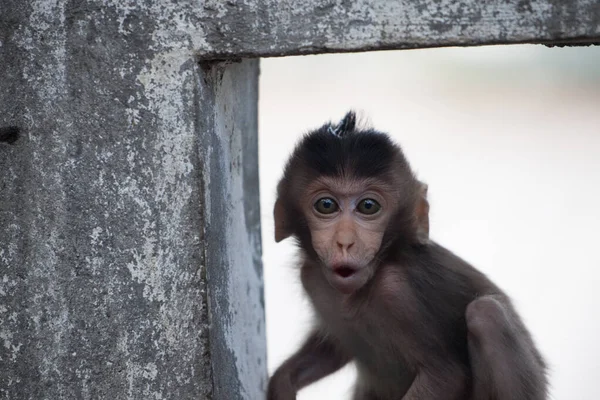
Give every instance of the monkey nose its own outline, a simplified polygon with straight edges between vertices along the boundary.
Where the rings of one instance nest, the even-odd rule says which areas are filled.
[[[347,257],[348,255],[348,251],[354,246],[354,242],[346,242],[338,241],[337,243],[339,251],[342,253],[343,257]]]
[[[339,248],[343,250],[347,250],[351,248],[354,244],[354,242],[344,242],[338,241],[337,243]]]
[[[335,238],[338,249],[344,256],[347,256],[347,252],[354,246],[356,237],[355,232],[350,226],[340,226],[336,233]]]

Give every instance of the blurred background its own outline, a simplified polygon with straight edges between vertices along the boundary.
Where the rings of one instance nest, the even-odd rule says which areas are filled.
[[[551,367],[552,399],[600,400],[600,242],[600,47],[566,48],[523,45],[470,48],[454,48],[308,56],[261,60],[259,139],[261,195],[269,373],[297,349],[311,325],[311,309],[300,285],[292,241],[274,243],[272,210],[277,181],[291,149],[302,134],[330,120],[338,121],[348,109],[355,109],[375,128],[389,133],[403,148],[419,178],[428,183],[431,208],[431,237],[487,274],[511,296]],[[302,391],[298,399],[350,399],[355,371],[350,366]]]

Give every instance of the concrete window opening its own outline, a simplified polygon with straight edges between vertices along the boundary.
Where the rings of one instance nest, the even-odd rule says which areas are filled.
[[[599,351],[593,350],[600,331],[599,319],[589,318],[600,305],[600,297],[594,288],[598,281],[597,260],[591,255],[600,218],[595,206],[600,200],[598,185],[590,184],[599,180],[600,124],[600,47],[554,48],[530,45],[451,48],[261,59],[259,114],[259,148],[268,363],[270,373],[298,348],[311,327],[313,312],[300,283],[293,241],[274,242],[272,207],[277,183],[285,160],[301,134],[326,122],[340,118],[351,107],[362,113],[374,127],[388,132],[403,148],[418,176],[429,184],[431,237],[481,269],[511,295],[549,363],[552,398],[596,399],[600,395],[593,378]],[[299,399],[350,398],[356,372],[351,365],[340,372],[300,391]],[[570,198],[577,191],[577,206],[574,210]]]

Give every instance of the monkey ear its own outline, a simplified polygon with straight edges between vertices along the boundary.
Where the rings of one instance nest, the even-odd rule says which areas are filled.
[[[289,237],[292,233],[288,219],[288,215],[282,201],[278,198],[275,203],[274,210],[275,234],[275,240],[277,243]]]
[[[415,213],[417,226],[416,228],[417,236],[417,241],[421,244],[426,244],[429,240],[429,203],[427,197],[428,185],[422,182],[419,182],[418,196],[417,201]]]

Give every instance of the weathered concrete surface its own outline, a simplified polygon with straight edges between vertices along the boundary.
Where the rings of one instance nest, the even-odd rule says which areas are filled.
[[[159,1],[149,4],[133,1],[65,1],[3,0],[0,4],[0,204],[0,399],[260,399],[266,375],[256,167],[256,100],[258,65],[255,60],[203,70],[195,60],[195,51],[206,46],[201,25],[196,24],[196,4]]]
[[[258,177],[258,143],[256,135],[248,133],[257,132],[258,98],[258,59],[242,63],[204,65],[203,70],[208,79],[207,91],[201,91],[201,102],[214,108],[215,113],[207,116],[203,122],[215,129],[203,129],[202,143],[206,152],[205,177],[227,176],[231,180],[228,186],[213,178],[205,183],[206,236],[217,240],[211,241],[206,253],[210,308],[211,312],[220,316],[219,323],[212,326],[210,331],[211,355],[216,369],[213,377],[215,399],[235,399],[230,395],[240,386],[244,388],[241,399],[260,400],[263,396],[258,395],[256,388],[266,388],[266,374],[264,308],[261,253],[260,212]]]
[[[319,53],[448,46],[468,46],[488,44],[535,43],[600,43],[600,4],[597,0],[414,0],[254,0],[239,1],[205,2],[201,14],[213,16],[205,25],[206,45],[197,49],[203,58],[223,58],[247,56],[274,56]]]

